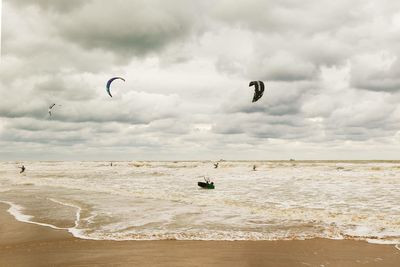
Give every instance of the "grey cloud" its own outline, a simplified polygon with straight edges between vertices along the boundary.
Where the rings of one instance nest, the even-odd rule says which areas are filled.
[[[76,45],[66,42],[56,34],[57,29],[55,25],[52,21],[52,16],[42,11],[41,12],[30,9],[19,9],[10,4],[3,6],[3,23],[2,28],[3,32],[2,47],[1,81],[4,83],[34,75],[41,76],[48,74],[59,73],[84,72],[92,72],[96,73],[110,68],[115,60],[115,56],[109,53],[102,51],[94,50],[88,51]],[[20,17],[27,18],[21,21]]]
[[[218,1],[213,9],[213,14],[215,18],[223,20],[253,29],[259,31],[272,33],[291,32],[298,33],[300,28],[302,34],[311,34],[322,31],[334,31],[346,25],[356,22],[359,18],[355,12],[351,11],[363,1],[355,1],[351,3],[343,0],[334,2],[328,1],[321,1],[317,2],[308,0],[300,2],[294,1],[263,1],[257,0],[241,1],[233,3],[228,0],[223,1]]]
[[[211,16],[215,19],[223,22],[256,32],[252,39],[254,46],[254,52],[250,59],[251,63],[241,62],[247,65],[246,73],[247,77],[258,77],[265,80],[284,81],[314,80],[318,78],[320,66],[344,65],[352,55],[359,53],[358,48],[367,49],[365,40],[371,39],[369,28],[375,26],[374,21],[370,19],[375,17],[373,4],[362,1],[357,1],[350,3],[346,1],[321,1],[317,3],[313,1],[266,1],[253,0],[233,3],[227,1],[220,1],[216,4]],[[222,71],[241,73],[241,68],[231,68],[236,65],[235,61],[225,62],[218,61],[217,68]],[[383,11],[386,15],[394,12],[388,8]],[[389,6],[386,2],[381,6]],[[354,36],[360,37],[354,40]],[[352,10],[359,10],[357,13]]]
[[[260,138],[286,139],[292,139],[301,140],[307,137],[309,134],[308,130],[300,127],[292,127],[288,125],[275,125],[271,126],[264,126],[258,127],[253,131],[250,134],[255,137]]]
[[[232,60],[226,57],[219,57],[216,62],[216,69],[222,73],[235,74],[241,74],[243,75],[245,71],[242,63],[234,60]]]
[[[263,80],[282,81],[312,80],[315,76],[316,70],[316,66],[310,62],[305,61],[300,59],[296,59],[294,56],[282,51],[278,51],[271,55],[254,61],[251,69],[249,74],[255,77],[259,77]]]
[[[290,83],[277,83],[265,81],[265,89],[263,97],[257,103],[251,103],[250,98],[254,92],[254,87],[249,87],[234,91],[226,100],[221,107],[222,112],[231,113],[243,112],[244,113],[256,113],[258,112],[274,116],[287,115],[293,115],[300,112],[301,107],[306,100],[315,89],[316,84],[308,82],[298,83],[294,86]],[[242,91],[247,90],[246,94]]]
[[[379,53],[381,54],[369,55],[363,57],[357,58],[352,61],[351,70],[351,85],[354,87],[367,90],[376,91],[393,92],[400,91],[400,63],[397,57],[391,56],[386,53]]]
[[[85,101],[81,99],[76,99],[73,92],[70,100],[53,97],[48,97],[36,96],[32,93],[23,96],[26,99],[21,102],[17,100],[18,95],[7,93],[13,96],[14,100],[5,105],[0,106],[0,117],[7,118],[21,118],[25,117],[34,118],[42,120],[48,120],[79,123],[84,122],[117,122],[129,124],[147,124],[152,121],[164,118],[172,118],[177,117],[178,113],[176,109],[180,102],[177,96],[171,95],[170,96],[151,94],[140,92],[131,91],[124,93],[125,97],[117,96],[113,100],[109,100],[102,88],[103,100],[100,100],[98,95],[94,98],[89,99]],[[61,104],[62,106],[56,106],[51,117],[49,117],[48,108],[51,103]],[[57,96],[62,96],[69,93],[62,91]],[[43,87],[39,87],[41,91]],[[99,113],[99,106],[101,111]]]
[[[105,134],[115,133],[118,132],[121,125],[115,122],[103,123],[88,122],[82,123],[66,122],[50,120],[42,120],[31,118],[24,117],[22,118],[17,118],[13,120],[6,123],[6,128],[9,129],[28,131],[35,132],[45,131],[52,132],[56,138],[59,132],[76,132],[83,129],[87,131],[94,130],[98,133]]]
[[[65,132],[59,133],[55,137],[51,132],[45,131],[39,131],[17,130],[11,129],[6,132],[1,134],[1,139],[4,141],[20,142],[45,144],[64,145],[69,145],[73,144],[82,143],[89,139],[83,137],[82,132]]]
[[[44,9],[48,9],[53,10],[59,12],[67,12],[84,4],[85,3],[92,1],[90,0],[70,0],[66,1],[62,0],[6,0],[23,7],[28,6],[37,6]]]
[[[151,132],[158,132],[166,134],[179,135],[185,134],[189,133],[191,129],[190,124],[179,121],[175,119],[169,119],[157,120],[150,123],[147,130]]]
[[[79,9],[66,15],[57,17],[56,23],[59,35],[63,38],[69,41],[82,46],[88,49],[100,49],[106,51],[110,51],[117,55],[121,54],[122,58],[140,56],[163,48],[175,41],[180,40],[190,34],[198,17],[197,12],[197,5],[190,1],[175,0],[166,2],[164,1],[133,1],[129,2],[120,0],[114,1],[103,1],[95,0]]]
[[[345,140],[364,141],[370,138],[393,136],[397,130],[394,121],[398,118],[397,103],[388,101],[391,97],[372,92],[360,93],[349,88],[326,88],[318,82],[305,83],[301,86],[285,86],[281,83],[272,83],[266,92],[261,102],[250,103],[249,99],[229,99],[226,103],[235,103],[231,105],[226,104],[222,107],[224,111],[213,128],[214,133],[229,135],[244,135],[256,138],[277,139],[289,140],[294,139],[318,143],[339,140]],[[311,112],[310,105],[320,107],[320,108]]]
[[[36,84],[34,89],[35,93],[42,95],[47,99],[48,99],[49,103],[54,102],[58,102],[58,104],[64,103],[68,101],[87,101],[93,99],[95,99],[98,95],[92,85],[86,82],[81,76],[76,75],[60,74],[56,74],[58,75],[48,77],[45,81]]]
[[[398,43],[399,17],[396,13],[400,4],[390,1],[301,1],[228,1],[141,0],[137,1],[44,1],[3,1],[3,54],[0,69],[0,142],[7,156],[27,145],[38,157],[48,151],[63,158],[65,145],[92,158],[109,156],[162,157],[167,159],[173,155],[192,157],[223,155],[239,158],[243,155],[252,158],[256,150],[260,158],[269,157],[268,150],[281,156],[280,150],[298,148],[304,156],[311,147],[317,156],[319,146],[337,156],[350,141],[366,147],[395,144],[398,138],[400,72]],[[128,78],[124,86],[114,88],[114,98],[109,98],[104,91],[105,81],[114,74]],[[251,103],[253,88],[247,87],[250,80],[263,80],[267,83],[264,96],[258,103]],[[46,114],[50,103],[60,103],[51,118]]]
[[[101,101],[96,100],[83,103],[72,103],[65,107],[59,109],[58,114],[53,115],[52,119],[69,122],[117,122],[129,124],[147,124],[152,121],[164,118],[172,118],[177,116],[177,112],[174,108],[176,107],[178,102],[177,98],[173,96],[151,95],[139,92],[132,92],[126,94],[126,99],[121,99],[121,102]],[[101,105],[101,112],[99,112],[99,105]]]
[[[301,115],[292,115],[288,114],[280,116],[274,116],[267,113],[258,113],[254,114],[244,113],[236,113],[234,114],[228,114],[220,115],[216,123],[213,127],[213,132],[220,134],[246,134],[249,136],[264,138],[285,138],[285,136],[294,136],[297,134],[299,138],[303,138],[298,128],[303,128],[303,131],[308,133],[306,127],[310,126]]]
[[[22,100],[21,101],[17,100],[18,96],[14,96],[8,99],[12,100],[11,101],[0,106],[0,117],[7,118],[15,118],[28,117],[35,118],[33,117],[40,118],[45,118],[47,111],[47,106],[45,102],[40,101],[34,101],[33,102],[31,98],[30,101]]]
[[[354,79],[353,84],[356,87],[363,89],[374,91],[385,91],[389,92],[400,91],[400,79],[394,77],[392,78],[388,77],[384,77],[387,75],[371,75],[370,77],[360,80]]]
[[[388,120],[391,118],[391,114],[395,112],[397,106],[393,105],[387,105],[384,99],[380,98],[372,99],[366,99],[359,102],[355,102],[350,106],[338,108],[332,113],[328,119],[330,125],[334,125],[336,129],[337,128],[356,127],[360,127],[367,130],[376,128],[379,129],[384,130],[388,124]]]
[[[261,106],[251,105],[249,104],[238,108],[236,111],[237,112],[250,113],[248,114],[255,113],[262,113],[269,114],[275,116],[294,114],[299,113],[300,109],[299,106],[293,105],[290,103],[284,103],[270,107],[266,106]]]
[[[335,141],[358,141],[360,142],[365,141],[372,140],[376,138],[381,138],[393,136],[394,131],[383,131],[377,128],[373,129],[367,129],[363,127],[346,127],[342,128],[338,127],[339,128],[335,128],[328,132],[328,135],[325,140],[330,141],[334,140]]]
[[[248,38],[252,43],[252,47],[244,47],[249,50],[246,56],[242,55],[238,57],[233,54],[219,56],[215,63],[217,70],[223,73],[255,79],[254,76],[258,79],[274,81],[286,81],[291,82],[316,80],[320,74],[320,68],[324,66],[345,65],[354,48],[343,39],[338,38],[334,35],[329,33],[321,33],[309,38],[299,35],[282,34],[280,35],[259,35],[255,34],[251,35],[238,35],[237,38]],[[216,36],[224,34],[225,30],[215,34]],[[243,53],[238,48],[237,53]],[[289,38],[292,42],[287,42]]]

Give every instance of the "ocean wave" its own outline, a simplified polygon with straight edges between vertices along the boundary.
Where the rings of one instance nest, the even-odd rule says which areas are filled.
[[[365,240],[372,243],[399,243],[400,237],[399,215],[400,181],[397,169],[399,162],[325,162],[317,161],[307,162],[295,161],[296,166],[287,161],[275,162],[221,161],[219,168],[214,169],[212,161],[150,162],[114,162],[112,168],[108,162],[30,162],[25,176],[19,175],[15,168],[15,163],[3,163],[1,198],[11,207],[9,211],[17,220],[69,231],[76,237],[88,239],[127,240],[164,240],[168,239],[187,240],[271,240],[320,238]],[[209,177],[215,182],[216,190],[201,190],[196,184],[203,176]],[[63,210],[66,220],[57,217],[57,204]],[[67,220],[69,227],[59,227]],[[253,164],[257,164],[257,171],[252,171]],[[28,214],[44,215],[34,218]],[[40,208],[36,213],[30,209]],[[20,205],[24,202],[29,209]],[[30,204],[32,199],[37,205]]]
[[[6,211],[10,214],[17,220],[21,222],[33,224],[53,228],[51,229],[62,230],[68,230],[68,228],[62,228],[48,223],[36,222],[32,220],[33,217],[29,215],[24,214],[23,212],[24,208],[21,206],[11,202],[7,201],[0,201],[0,202],[8,205],[11,207]]]

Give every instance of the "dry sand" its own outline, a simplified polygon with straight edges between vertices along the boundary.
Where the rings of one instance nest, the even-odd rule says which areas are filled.
[[[376,245],[360,241],[315,239],[302,241],[172,241],[98,241],[78,239],[66,232],[32,224],[19,222],[6,212],[8,206],[0,203],[0,266],[142,266],[300,266],[387,266],[400,267],[400,252],[392,245]]]

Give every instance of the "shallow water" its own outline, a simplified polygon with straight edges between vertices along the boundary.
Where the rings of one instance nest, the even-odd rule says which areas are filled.
[[[24,163],[27,168],[25,173],[19,175],[18,162],[0,162],[0,200],[13,206],[10,212],[20,220],[68,230],[76,236],[89,239],[136,240],[179,239],[188,240],[273,240],[321,237],[337,239],[362,239],[371,242],[400,244],[400,162],[334,162],[314,161],[296,162],[272,161],[256,162],[257,171],[252,171],[253,162],[221,162],[218,169],[214,169],[211,161],[194,162],[115,162],[112,168],[108,162],[32,162]],[[216,190],[205,190],[197,187],[197,181],[201,181],[204,175],[211,178],[216,183]]]

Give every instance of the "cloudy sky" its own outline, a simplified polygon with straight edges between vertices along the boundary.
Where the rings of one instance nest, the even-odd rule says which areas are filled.
[[[0,71],[0,160],[135,160],[148,159],[175,160],[198,159],[397,159],[400,142],[400,1],[338,0],[279,0],[112,0],[2,0],[2,41]],[[266,92],[260,101],[251,104],[252,89],[247,86],[252,79],[266,81]],[[111,99],[105,92],[105,82],[112,76],[123,76],[127,82],[114,82]],[[52,118],[46,113],[51,103],[62,105],[54,107]]]

